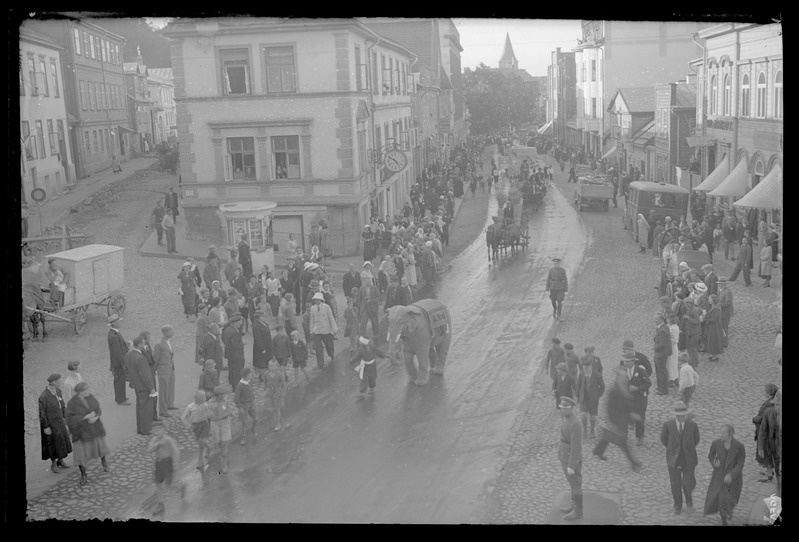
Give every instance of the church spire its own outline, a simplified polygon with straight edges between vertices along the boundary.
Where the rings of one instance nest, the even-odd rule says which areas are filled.
[[[510,40],[509,33],[506,33],[506,39],[505,43],[502,57],[499,61],[499,68],[511,69],[518,70],[518,61],[514,54],[512,45]]]

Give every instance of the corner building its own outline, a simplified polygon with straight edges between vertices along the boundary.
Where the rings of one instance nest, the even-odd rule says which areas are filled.
[[[410,191],[413,163],[410,134],[412,85],[407,84],[415,56],[403,47],[383,37],[356,19],[259,19],[179,20],[168,25],[163,32],[171,41],[180,160],[182,205],[187,223],[187,238],[231,245],[235,238],[218,210],[223,203],[269,201],[277,203],[268,227],[248,234],[254,248],[274,245],[279,263],[284,262],[290,233],[308,252],[311,227],[325,220],[333,256],[351,255],[359,252],[363,227],[375,215],[383,216],[400,210]],[[408,157],[402,167],[391,170],[380,159],[388,146],[397,145]]]

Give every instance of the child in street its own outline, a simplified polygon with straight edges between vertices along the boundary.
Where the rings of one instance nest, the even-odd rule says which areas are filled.
[[[174,472],[179,466],[179,450],[176,441],[166,433],[164,426],[159,424],[153,426],[153,436],[148,447],[148,452],[155,454],[155,483],[156,489],[155,496],[157,500],[157,504],[153,514],[158,515],[164,513],[165,509],[164,504],[166,489],[173,487],[179,487],[181,492],[181,498],[185,498],[186,485],[180,481],[173,483]]]
[[[231,413],[225,397],[227,389],[223,384],[214,389],[212,399],[207,403],[209,415],[214,458],[219,457],[221,465],[219,473],[223,474],[228,472],[228,460],[229,446],[231,439]]]
[[[346,324],[344,336],[350,339],[349,347],[351,355],[354,355],[358,347],[358,331],[359,327],[357,311],[354,305],[354,297],[351,296],[347,298],[347,308],[344,313]]]
[[[254,441],[256,438],[255,428],[256,424],[256,415],[253,389],[251,383],[252,369],[246,366],[241,372],[241,379],[237,384],[234,395],[234,402],[238,409],[239,417],[242,427],[241,445],[246,445],[247,441],[247,425],[250,425],[249,431],[251,432]]]
[[[682,401],[687,407],[695,391],[695,386],[699,379],[698,375],[694,369],[689,363],[689,356],[687,352],[681,352],[678,357],[679,369],[679,392]]]
[[[266,395],[272,406],[275,418],[275,423],[274,431],[279,431],[281,428],[281,417],[287,385],[285,366],[278,364],[276,360],[272,359],[269,363],[269,370],[265,373],[266,383]]]
[[[285,368],[287,366],[288,360],[291,356],[290,341],[286,333],[286,328],[281,324],[276,325],[276,334],[273,339],[273,348],[274,356],[280,366]]]
[[[206,401],[206,392],[198,388],[194,395],[194,401],[187,406],[182,416],[182,420],[185,426],[191,429],[194,434],[197,443],[199,455],[198,460],[197,469],[203,472],[205,464],[205,452],[210,450],[209,446],[210,432],[210,424]],[[213,366],[213,360],[209,360]]]
[[[302,370],[307,382],[310,383],[310,379],[306,369],[308,354],[308,349],[306,343],[300,339],[299,333],[296,329],[291,332],[291,355],[294,377],[294,388],[299,387],[298,374],[299,370]]]
[[[198,389],[205,391],[206,399],[210,399],[213,395],[213,389],[219,385],[219,375],[216,369],[216,362],[212,358],[204,361],[204,371],[201,373],[199,381]]]
[[[557,337],[552,339],[552,346],[548,352],[545,362],[549,369],[550,378],[554,381],[556,380],[557,374],[556,369],[557,365],[565,360],[563,349],[560,346],[560,341]]]
[[[314,355],[313,343],[312,345],[310,330],[310,311],[312,304],[309,300],[305,304],[305,309],[303,313],[302,320],[303,329],[305,338],[305,342],[308,348],[310,354]]]
[[[720,223],[717,223],[713,232],[714,248],[714,252],[719,252],[721,248],[722,239],[723,235]]]
[[[385,358],[386,354],[374,347],[374,341],[365,337],[361,336],[358,338],[359,345],[355,355],[352,359],[350,363],[361,362],[355,369],[359,374],[361,382],[358,397],[359,400],[363,399],[367,390],[370,395],[374,393],[376,382],[377,370],[375,361],[377,357]]]

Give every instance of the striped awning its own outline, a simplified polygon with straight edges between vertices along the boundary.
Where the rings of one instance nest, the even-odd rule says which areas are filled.
[[[726,177],[729,172],[729,158],[725,156],[725,157],[718,165],[710,175],[696,187],[692,190],[704,191],[708,192],[714,190]]]
[[[618,150],[618,147],[614,145],[614,146],[609,149],[604,155],[602,155],[601,159],[607,159],[614,155]]]

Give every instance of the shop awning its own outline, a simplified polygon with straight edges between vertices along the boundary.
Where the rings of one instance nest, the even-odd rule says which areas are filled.
[[[712,138],[705,136],[686,136],[686,141],[689,146],[693,148],[700,147],[707,147],[714,146],[715,142]]]
[[[541,135],[545,135],[548,131],[551,131],[553,123],[553,121],[549,121],[536,131],[538,132],[537,133]]]
[[[601,158],[603,160],[607,159],[611,157],[618,151],[618,147],[614,145],[614,146],[609,149]]]
[[[707,195],[719,197],[717,196],[727,197],[731,196],[736,197],[744,196],[747,192],[748,188],[748,171],[746,161],[742,158],[738,164],[728,176],[714,189]]]
[[[118,125],[120,132],[135,133],[135,131],[124,126],[120,125]]]
[[[696,187],[692,190],[705,191],[710,191],[716,188],[726,177],[729,172],[729,158],[725,156],[725,157],[718,165],[710,175]]]
[[[781,166],[777,164],[773,166],[768,175],[741,199],[733,203],[735,207],[765,209],[782,209],[783,205],[783,174]]]

